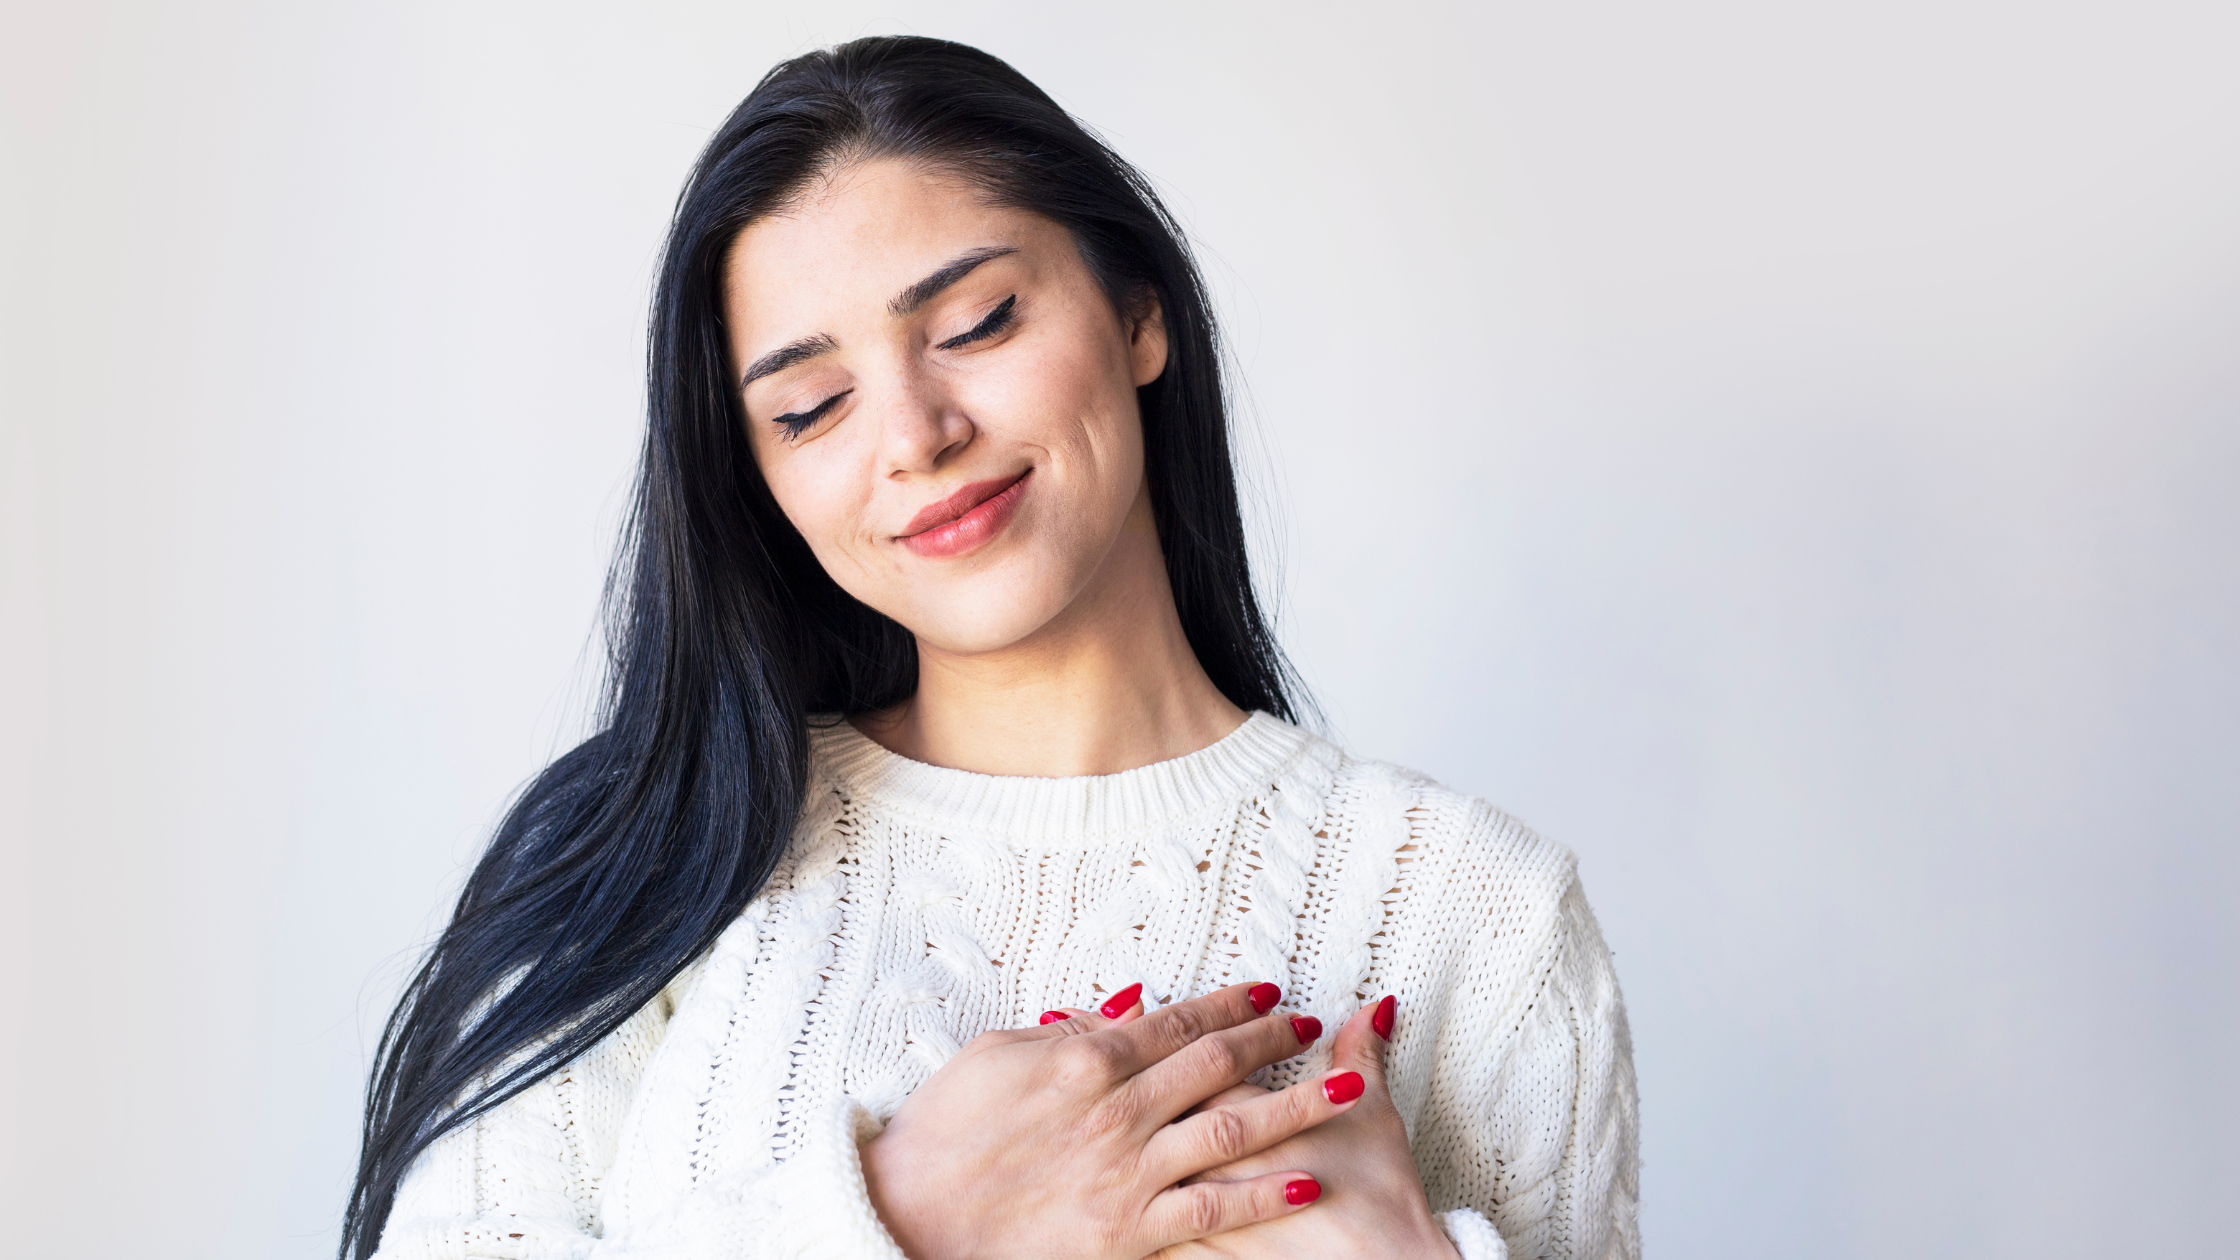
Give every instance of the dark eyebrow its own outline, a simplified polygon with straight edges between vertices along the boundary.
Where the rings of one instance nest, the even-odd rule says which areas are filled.
[[[790,343],[759,358],[746,371],[742,380],[742,389],[760,379],[837,348],[837,342],[827,334],[819,333]]]
[[[1015,246],[988,246],[966,252],[898,294],[889,304],[890,314],[901,316],[914,312],[983,263],[1018,252]],[[837,348],[837,342],[827,334],[818,333],[795,341],[759,358],[743,374],[741,387]]]
[[[1015,246],[990,246],[973,250],[961,255],[928,276],[905,289],[889,302],[890,314],[904,316],[914,312],[981,264],[991,260],[1018,252]]]

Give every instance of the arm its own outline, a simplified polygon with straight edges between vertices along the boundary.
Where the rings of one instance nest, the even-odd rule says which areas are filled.
[[[421,1154],[405,1177],[382,1233],[377,1260],[497,1260],[575,1260],[592,1255],[599,1231],[600,1189],[613,1160],[626,1108],[667,1025],[667,1002],[656,1001],[637,1013],[578,1060],[473,1121],[444,1135]]]
[[[672,1002],[667,994],[636,1014],[583,1057],[431,1146],[408,1173],[384,1230],[377,1260],[682,1260],[738,1260],[767,1256],[903,1260],[870,1207],[856,1150],[872,1126],[860,1107],[837,1107],[811,1120],[812,1130],[796,1157],[741,1184],[702,1187],[614,1234],[602,1203],[630,1108],[650,1059],[665,1035]]]
[[[1431,1199],[1466,1260],[1495,1260],[1505,1254],[1567,1260],[1635,1260],[1641,1252],[1635,1218],[1638,1183],[1638,1117],[1629,1032],[1610,956],[1576,878],[1571,879],[1557,905],[1544,965],[1519,1017],[1517,1036],[1505,1055],[1440,1056],[1413,1141]],[[1486,951],[1473,941],[1469,970],[1480,973]],[[1508,1010],[1486,1009],[1484,1016],[1507,1017]]]
[[[1297,1170],[1242,1183],[1175,1188],[1175,1183],[1233,1153],[1274,1144],[1346,1111],[1348,1103],[1308,1083],[1250,1106],[1237,1124],[1207,1118],[1169,1123],[1195,1100],[1297,1050],[1293,1028],[1240,985],[1126,1023],[1087,1020],[978,1037],[914,1094],[883,1133],[864,1109],[843,1098],[809,1122],[803,1143],[784,1162],[731,1172],[692,1164],[656,1202],[635,1194],[627,1164],[664,1153],[641,1154],[626,1122],[667,1017],[667,1001],[651,1004],[584,1057],[431,1147],[409,1174],[382,1237],[381,1260],[905,1260],[895,1237],[910,1239],[912,1256],[1072,1256],[1133,1260],[1168,1243],[1301,1211],[1308,1203],[1286,1195]],[[709,1124],[714,1112],[698,1112],[687,1123]]]

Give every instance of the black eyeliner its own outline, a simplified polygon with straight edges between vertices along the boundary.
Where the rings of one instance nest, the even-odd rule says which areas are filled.
[[[945,350],[959,348],[998,333],[1012,321],[1018,296],[1014,294],[1007,297],[978,324],[967,332],[939,343],[936,348]]]
[[[819,420],[853,390],[846,390],[831,396],[809,411],[789,413],[775,417],[771,422],[785,429],[787,438],[796,436]]]

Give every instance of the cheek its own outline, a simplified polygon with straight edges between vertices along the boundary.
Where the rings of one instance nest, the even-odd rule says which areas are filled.
[[[764,465],[764,475],[777,505],[805,540],[828,573],[853,594],[866,577],[867,554],[861,527],[870,482],[866,471],[842,449],[813,449],[789,453]]]
[[[1134,389],[1123,359],[1106,352],[1102,340],[1081,330],[1069,336],[1056,337],[1020,355],[1002,373],[984,383],[978,417],[1002,438],[1045,449],[1058,459],[1077,496],[1097,497],[1097,487],[1124,498],[1133,498],[1132,477],[1140,468],[1141,436]]]

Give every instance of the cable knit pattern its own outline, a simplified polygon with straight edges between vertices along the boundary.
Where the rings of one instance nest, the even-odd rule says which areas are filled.
[[[591,1052],[426,1151],[405,1181],[382,1240],[382,1260],[757,1260],[858,1257],[902,1260],[866,1198],[858,1148],[965,1040],[1141,981],[1153,1006],[1240,981],[1276,980],[1290,1007],[1336,1028],[1370,998],[1396,992],[1402,1012],[1387,1071],[1430,1200],[1466,1260],[1627,1260],[1638,1256],[1635,1095],[1628,1030],[1613,970],[1567,853],[1487,806],[1400,769],[1355,758],[1285,722],[1257,713],[1228,738],[1190,756],[1118,775],[1071,779],[999,778],[925,766],[887,752],[843,723],[813,732],[811,790],[790,847],[764,890],[704,956]],[[1278,1086],[1328,1067],[1328,1037],[1310,1053],[1260,1074]]]

